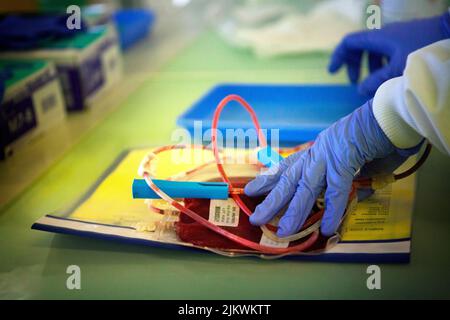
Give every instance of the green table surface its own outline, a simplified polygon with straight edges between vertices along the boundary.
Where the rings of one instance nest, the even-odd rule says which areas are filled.
[[[418,174],[418,190],[415,202],[412,258],[409,264],[381,264],[381,290],[368,290],[366,286],[366,264],[317,263],[280,260],[268,261],[251,258],[226,258],[217,255],[138,246],[31,230],[32,223],[41,216],[64,208],[81,196],[123,149],[144,145],[169,144],[177,115],[215,84],[222,82],[317,83],[337,83],[346,81],[344,72],[332,77],[326,70],[329,55],[324,53],[309,54],[266,60],[257,59],[250,52],[230,48],[212,32],[206,32],[160,71],[149,76],[147,81],[115,111],[87,135],[19,197],[2,209],[0,216],[0,298],[108,298],[181,299],[248,298],[252,299],[353,298],[450,298],[450,159],[434,150],[431,157]],[[74,264],[81,267],[81,290],[67,290],[66,285],[66,267]]]

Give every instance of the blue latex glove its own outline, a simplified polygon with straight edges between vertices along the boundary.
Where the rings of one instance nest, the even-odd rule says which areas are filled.
[[[378,30],[364,31],[348,34],[341,42],[333,52],[329,66],[329,71],[334,73],[340,69],[343,65],[346,65],[349,78],[352,83],[357,83],[360,77],[362,57],[364,52],[368,52],[368,63],[370,75],[359,85],[360,93],[367,95],[373,95],[381,84],[387,80],[402,75],[406,64],[407,57],[410,53],[435,42],[443,39],[450,38],[450,16],[448,12],[443,15],[431,18],[389,24]],[[383,64],[383,59],[387,59],[387,64]]]
[[[379,162],[387,157],[395,157],[403,161],[410,155],[417,152],[418,148],[403,150],[396,149],[379,126],[372,112],[372,101],[370,100],[351,114],[341,119],[319,134],[318,138],[309,149],[293,154],[247,184],[245,188],[245,193],[250,196],[255,196],[270,193],[250,217],[250,223],[258,226],[268,223],[279,211],[289,203],[288,208],[279,223],[278,236],[283,237],[296,233],[304,223],[320,193],[325,189],[325,212],[322,220],[321,231],[323,235],[329,236],[335,233],[346,208],[354,177],[358,170],[367,163],[375,159]],[[397,160],[395,168],[402,162]],[[403,159],[398,158],[398,152]]]

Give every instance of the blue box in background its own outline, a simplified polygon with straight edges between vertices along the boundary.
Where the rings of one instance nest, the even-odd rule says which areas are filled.
[[[117,33],[121,49],[125,51],[132,47],[139,42],[147,37],[151,31],[155,21],[156,16],[155,12],[147,8],[132,8],[116,9],[112,3],[97,3],[82,7],[82,15],[89,28],[97,27],[103,25],[114,28]]]
[[[0,160],[10,155],[17,149],[27,146],[31,141],[45,130],[49,130],[55,125],[61,122],[65,116],[65,106],[64,99],[59,79],[53,64],[48,62],[39,60],[29,61],[0,60],[0,68],[6,76],[4,80],[5,91],[0,106]]]
[[[195,103],[177,119],[177,124],[187,129],[194,136],[194,121],[202,121],[202,127],[204,131],[210,129],[215,108],[224,97],[230,94],[236,94],[241,96],[254,108],[262,129],[267,129],[269,142],[271,138],[270,129],[279,129],[279,140],[281,146],[289,146],[313,140],[323,130],[342,117],[350,113],[364,103],[369,98],[359,95],[355,86],[345,85],[318,84],[313,85],[233,84],[222,84],[213,88]],[[219,122],[218,128],[225,137],[225,129],[248,129],[253,128],[250,116],[244,108],[237,103],[233,101],[223,109]]]
[[[123,9],[119,10],[113,14],[113,19],[118,33],[120,44],[122,50],[126,50],[133,46],[141,40],[148,36],[154,24],[155,19],[155,15],[152,10],[136,9]]]

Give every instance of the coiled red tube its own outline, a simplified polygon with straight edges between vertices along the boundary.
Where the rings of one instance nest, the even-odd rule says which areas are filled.
[[[144,178],[151,189],[163,199],[169,203],[174,207],[187,215],[194,220],[211,230],[229,239],[246,247],[263,253],[272,254],[286,254],[304,251],[313,245],[319,237],[319,232],[315,231],[310,235],[308,239],[298,245],[286,248],[277,248],[260,245],[260,244],[238,236],[210,222],[191,210],[187,208],[170,197],[155,185],[152,180],[149,173],[145,171]],[[213,151],[218,170],[224,182],[228,183],[230,191],[235,190],[230,180],[226,174],[220,159],[219,151],[217,147],[217,126],[221,112],[228,103],[233,100],[238,102],[249,112],[255,127],[257,131],[260,147],[265,147],[267,144],[265,137],[262,132],[257,118],[255,112],[251,107],[244,99],[237,95],[228,95],[219,104],[214,112],[211,138]],[[237,193],[231,192],[231,196],[238,205],[249,217],[252,213],[245,204]],[[164,147],[157,150],[159,152],[176,148],[174,147]]]
[[[211,127],[212,131],[211,135],[212,145],[213,152],[216,160],[217,167],[223,181],[228,183],[230,189],[233,189],[232,183],[226,174],[222,164],[220,160],[219,153],[217,145],[217,128],[220,115],[223,109],[228,103],[232,101],[236,101],[242,105],[247,111],[250,115],[255,128],[257,131],[260,147],[266,147],[267,143],[266,139],[261,130],[261,128],[258,120],[256,114],[250,105],[241,97],[237,95],[229,95],[222,99],[215,110]],[[250,216],[252,213],[242,200],[238,194],[231,194],[233,199],[243,212]]]

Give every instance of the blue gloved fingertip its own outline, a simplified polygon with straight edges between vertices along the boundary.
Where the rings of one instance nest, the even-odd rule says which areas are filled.
[[[339,225],[339,221],[335,221],[334,219],[327,218],[325,214],[324,217],[322,219],[320,230],[321,230],[321,234],[326,237],[329,237],[335,234],[337,229]]]
[[[244,193],[248,196],[252,196],[255,192],[254,188],[255,180],[253,180],[249,182],[245,185],[244,189]]]
[[[254,213],[251,215],[250,215],[249,219],[250,223],[254,226],[260,226],[262,224],[260,220],[258,219],[259,213],[258,215],[258,210],[256,209]]]
[[[259,195],[260,190],[264,187],[267,182],[267,180],[268,176],[262,175],[260,175],[246,184],[244,188],[244,193],[248,196],[252,196]]]
[[[340,63],[337,63],[333,61],[328,65],[328,71],[331,73],[335,73],[340,69],[341,65]]]
[[[276,234],[278,237],[283,238],[291,235],[291,233],[287,230],[281,226],[279,226],[279,227]]]

